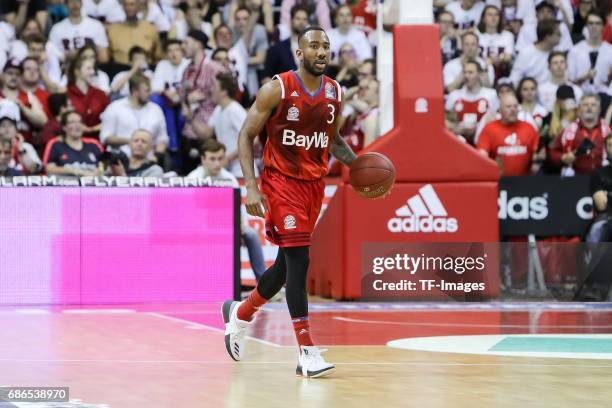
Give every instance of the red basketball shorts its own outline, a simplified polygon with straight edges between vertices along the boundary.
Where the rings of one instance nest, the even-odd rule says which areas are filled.
[[[266,236],[269,241],[281,247],[309,246],[312,232],[320,211],[324,194],[325,183],[322,179],[314,180],[303,180],[289,177],[273,169],[264,169],[261,176],[261,191],[266,196],[268,207],[265,218],[266,230]]]

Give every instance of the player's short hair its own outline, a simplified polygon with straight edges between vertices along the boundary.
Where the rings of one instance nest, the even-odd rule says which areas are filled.
[[[216,75],[216,78],[222,90],[226,91],[230,98],[234,99],[238,91],[238,86],[235,77],[230,73],[223,72]]]
[[[537,23],[536,34],[537,32],[537,42],[543,41],[547,36],[553,35],[558,26],[558,22],[553,19],[545,19]]]
[[[547,60],[549,66],[551,63],[553,58],[555,57],[562,56],[567,62],[567,53],[562,51],[552,51],[549,55]]]
[[[298,45],[301,41],[301,40],[308,32],[313,31],[321,31],[325,33],[325,31],[322,27],[318,26],[309,26],[305,28],[298,34]]]
[[[200,156],[205,156],[206,152],[214,153],[218,152],[222,150],[223,150],[225,153],[226,149],[225,145],[221,143],[217,140],[213,138],[209,138],[205,140],[200,144],[199,149]]]
[[[135,74],[130,78],[129,83],[129,90],[131,94],[134,91],[139,89],[139,87],[143,84],[147,84],[150,88],[150,82],[149,78],[141,74]]]

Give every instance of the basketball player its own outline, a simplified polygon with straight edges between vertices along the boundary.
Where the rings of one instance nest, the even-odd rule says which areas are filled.
[[[243,356],[246,330],[256,311],[277,293],[286,284],[286,298],[299,348],[297,374],[307,377],[320,377],[328,374],[335,368],[321,357],[321,350],[315,347],[310,334],[306,285],[306,275],[309,264],[309,252],[310,238],[321,207],[325,185],[322,177],[327,174],[329,153],[348,167],[356,156],[338,133],[338,119],[342,110],[342,94],[338,82],[324,75],[330,58],[330,41],[324,30],[319,27],[308,27],[299,34],[296,55],[300,63],[297,71],[289,71],[276,76],[259,90],[255,102],[249,111],[239,136],[239,157],[246,184],[246,209],[249,214],[266,218],[266,238],[280,247],[275,263],[263,274],[256,287],[244,302],[225,301],[222,309],[223,317],[226,324],[225,337],[226,348],[231,357],[238,362]],[[261,191],[258,187],[254,174],[253,141],[265,125],[267,138],[264,150],[264,169],[261,176]]]

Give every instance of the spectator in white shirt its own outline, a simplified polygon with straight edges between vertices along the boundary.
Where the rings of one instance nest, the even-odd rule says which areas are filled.
[[[240,7],[235,11],[234,43],[236,48],[241,49],[243,54],[248,62],[247,75],[246,82],[249,95],[255,95],[259,87],[259,76],[258,72],[263,69],[268,46],[268,42],[266,30],[263,25],[257,23],[260,11],[244,7]]]
[[[112,102],[101,115],[101,122],[100,141],[104,144],[117,148],[129,143],[131,137],[135,130],[140,129],[146,130],[152,134],[155,154],[158,158],[158,163],[162,163],[168,144],[168,136],[163,112],[159,106],[149,101],[151,93],[150,82],[148,78],[137,73],[129,81],[130,96]]]
[[[440,46],[442,53],[442,62],[444,64],[460,55],[459,38],[458,30],[456,29],[453,14],[444,10],[437,14],[437,22],[439,26],[440,42]]]
[[[482,57],[487,59],[488,63],[492,65],[498,73],[497,77],[508,76],[513,57],[514,51],[514,35],[510,32],[502,29],[502,23],[500,9],[495,6],[489,5],[484,8],[482,16],[477,28],[478,28],[477,34],[479,38],[479,42],[482,52]]]
[[[336,59],[343,44],[350,43],[357,52],[357,58],[360,62],[366,59],[370,59],[373,55],[371,46],[364,32],[352,24],[353,18],[351,9],[349,5],[338,6],[335,12],[335,18],[336,28],[326,31],[330,41],[330,46],[332,54],[332,59]]]
[[[559,24],[554,20],[544,20],[537,23],[537,42],[527,47],[520,52],[514,63],[510,78],[516,86],[522,78],[527,76],[532,77],[540,83],[545,82],[548,78],[549,74],[548,69],[548,57],[550,53],[559,42],[561,34],[560,33]]]
[[[472,141],[474,137],[475,131],[478,123],[487,112],[496,112],[499,106],[499,102],[496,93],[494,89],[482,86],[482,70],[477,61],[470,60],[465,63],[463,68],[464,86],[450,93],[445,101],[446,121],[447,127],[456,134],[462,136],[467,141]]]
[[[119,0],[83,0],[83,13],[89,17],[93,18],[103,23],[107,23],[107,24],[125,21],[125,14]]]
[[[63,58],[63,54],[51,42],[47,42],[43,36],[39,34],[31,34],[25,38],[24,44],[25,48],[19,55],[18,60],[22,60],[29,56],[34,58],[39,62],[41,78],[44,83],[47,90],[53,91],[59,87],[62,75],[61,62]],[[14,49],[17,49],[16,43]]]
[[[178,166],[178,156],[180,136],[185,119],[182,115],[181,108],[181,102],[178,90],[182,85],[182,77],[184,72],[190,61],[184,57],[181,41],[175,40],[169,40],[165,48],[167,59],[162,60],[157,64],[152,81],[152,88],[153,94],[150,100],[158,105],[164,113],[169,140],[168,148],[172,163],[171,167],[174,168]]]
[[[77,50],[88,44],[95,44],[98,52],[99,62],[104,63],[108,62],[109,57],[108,50],[108,40],[104,26],[97,20],[82,15],[81,11],[82,5],[81,0],[67,0],[67,5],[70,13],[69,17],[54,25],[49,34],[49,40],[66,53],[67,58],[71,58],[75,56]]]
[[[133,46],[129,51],[129,59],[131,64],[131,68],[130,70],[118,72],[113,79],[110,86],[111,88],[111,100],[113,100],[128,96],[130,91],[128,85],[129,81],[134,75],[139,74],[143,75],[151,80],[154,76],[153,71],[150,70],[147,61],[147,53],[141,46]]]
[[[494,79],[494,70],[492,66],[488,64],[484,59],[479,56],[480,50],[478,36],[472,32],[466,32],[461,37],[462,49],[462,53],[461,57],[455,58],[444,65],[443,72],[444,85],[449,93],[457,89],[461,88],[464,82],[463,73],[463,65],[469,60],[476,60],[480,65],[482,70],[481,79],[481,84],[486,87],[493,83]]]
[[[485,5],[483,1],[477,0],[457,0],[448,4],[445,9],[453,14],[459,29],[463,30],[474,27],[480,20]]]
[[[516,45],[516,49],[519,54],[537,41],[539,41],[537,34],[537,27],[540,22],[546,20],[556,20],[555,15],[555,7],[543,0],[536,8],[537,12],[537,22],[527,23],[522,26],[517,38]],[[555,45],[554,50],[559,51],[568,51],[573,45],[570,32],[567,26],[564,22],[559,23],[560,37],[559,42]]]
[[[242,92],[246,89],[247,80],[248,62],[249,57],[245,50],[242,42],[235,44],[233,44],[231,28],[225,24],[220,24],[214,31],[213,35],[216,49],[223,49],[227,50],[227,56],[230,64],[225,67],[229,69],[237,76],[239,86]],[[214,55],[212,58],[215,59]]]
[[[157,1],[143,0],[139,0],[140,10],[138,14],[138,19],[144,21],[151,23],[159,32],[161,37],[164,38],[171,29],[171,23],[166,16],[162,11],[161,7],[157,3]]]
[[[593,12],[589,12],[586,19],[586,24],[588,32],[588,38],[576,44],[570,51],[568,55],[568,75],[569,79],[581,86],[586,93],[592,93],[605,92],[607,87],[608,82],[607,80],[603,87],[595,85],[596,67],[600,60],[612,61],[612,46],[603,40],[603,26],[604,22],[601,16]]]
[[[539,84],[538,89],[538,98],[541,104],[550,112],[553,110],[556,99],[556,92],[560,85],[568,85],[572,87],[577,100],[581,98],[583,93],[580,87],[567,80],[566,71],[567,69],[566,54],[559,51],[552,51],[548,58],[548,63],[550,75],[549,79],[545,82]]]
[[[41,64],[41,76],[48,89],[53,89],[58,85],[62,75],[61,64],[64,59],[64,53],[44,37],[43,32],[38,22],[35,18],[27,20],[18,38],[6,44],[9,45],[9,58],[18,61],[22,61],[28,56],[32,56],[39,60]]]
[[[537,124],[539,130],[543,127],[544,119],[549,114],[549,110],[539,103],[537,98],[538,94],[538,85],[534,78],[524,77],[520,82],[517,88],[517,98],[523,111],[531,115]]]
[[[238,177],[242,177],[242,172],[238,158],[238,137],[239,133],[247,114],[245,109],[234,99],[238,89],[234,76],[229,73],[221,73],[217,75],[212,88],[211,96],[216,106],[207,124],[200,124],[201,128],[201,135],[205,138],[214,137],[226,146],[227,150],[226,158],[227,162],[226,168],[233,174]]]
[[[184,57],[182,46],[182,42],[178,40],[169,40],[166,44],[165,50],[167,58],[160,61],[157,65],[155,69],[151,85],[154,93],[163,94],[171,100],[176,100],[175,95],[178,96],[176,89],[181,86],[181,82],[184,70],[189,65],[190,61]]]

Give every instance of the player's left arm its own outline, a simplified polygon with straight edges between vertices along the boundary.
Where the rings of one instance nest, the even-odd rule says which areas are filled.
[[[335,120],[335,129],[334,134],[332,138],[330,149],[330,153],[338,160],[347,166],[349,166],[356,157],[356,155],[349,146],[344,139],[340,136],[340,130],[342,121],[341,118],[341,114],[343,110],[344,102],[341,102],[339,111],[337,116]]]

